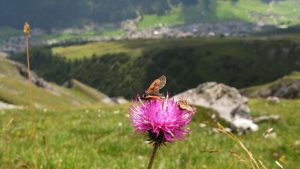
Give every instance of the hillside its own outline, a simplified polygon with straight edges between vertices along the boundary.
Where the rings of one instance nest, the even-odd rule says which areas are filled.
[[[139,28],[143,28],[160,24],[165,25],[170,25],[186,23],[205,22],[227,20],[242,20],[248,22],[260,22],[261,24],[290,25],[299,24],[299,9],[300,3],[294,0],[282,0],[278,1],[258,0],[241,0],[227,1],[219,0],[215,1],[211,0],[171,0],[167,1],[161,0],[148,1],[126,0],[103,0],[99,1],[81,0],[54,0],[50,2],[44,0],[40,1],[29,0],[25,2],[19,2],[15,0],[8,1],[0,0],[0,17],[1,21],[0,26],[8,26],[16,28],[21,26],[26,21],[30,22],[34,27],[39,28],[49,29],[57,27],[79,27],[83,24],[96,23],[94,24],[109,23],[117,23],[127,19],[133,19],[138,16],[142,16],[142,20],[139,24]]]
[[[1,21],[0,26],[20,27],[26,21],[31,23],[35,27],[49,30],[52,28],[80,26],[80,24],[93,23],[97,24],[106,23],[116,23],[127,19],[134,18],[139,14],[156,14],[161,15],[168,12],[172,7],[181,4],[185,4],[187,5],[196,3],[196,0],[170,0],[166,1],[162,0],[142,1],[138,0],[102,0],[98,1],[86,0],[51,0],[53,1],[43,0],[39,1],[31,0],[20,2],[17,0],[5,1],[7,0],[0,0],[0,19]]]
[[[276,80],[266,84],[255,86],[254,86],[247,88],[241,90],[242,94],[243,94],[249,97],[264,97],[264,98],[272,96],[275,97],[292,99],[295,98],[300,98],[300,72],[292,72],[291,74],[287,75],[284,76]]]
[[[97,89],[110,96],[118,96],[123,95],[130,99],[133,95],[144,91],[153,80],[164,73],[168,78],[168,86],[172,88],[172,92],[178,93],[208,81],[215,81],[239,88],[244,88],[249,86],[263,84],[272,81],[293,71],[300,70],[299,59],[298,54],[300,51],[299,36],[276,38],[269,37],[223,38],[197,38],[175,39],[151,40],[130,40],[126,41],[90,43],[79,45],[49,48],[37,48],[32,50],[32,68],[41,76],[48,80],[61,84],[73,78],[74,78]],[[24,54],[21,53],[14,57],[18,61],[24,62]],[[163,90],[168,91],[168,87]]]
[[[67,88],[61,87],[53,83],[43,82],[42,86],[37,86],[37,84],[32,85],[33,96],[33,100],[35,107],[40,108],[61,108],[71,106],[75,107],[82,106],[87,106],[93,104],[101,103],[100,99],[94,99],[95,95],[98,95],[97,91],[90,88],[84,89],[88,87],[82,88]],[[28,104],[28,80],[22,75],[17,67],[15,62],[9,60],[2,56],[0,56],[0,101],[11,104],[25,106]]]

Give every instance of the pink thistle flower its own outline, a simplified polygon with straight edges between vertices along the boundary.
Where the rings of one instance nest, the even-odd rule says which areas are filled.
[[[191,120],[192,116],[196,111],[191,112],[180,108],[176,102],[172,99],[168,99],[168,95],[165,99],[157,100],[150,100],[143,103],[139,98],[139,101],[133,101],[133,102],[129,109],[130,115],[131,120],[136,132],[141,133],[148,135],[149,139],[152,143],[157,143],[160,145],[166,142],[173,143],[176,139],[181,141],[188,132],[188,129],[183,129]]]

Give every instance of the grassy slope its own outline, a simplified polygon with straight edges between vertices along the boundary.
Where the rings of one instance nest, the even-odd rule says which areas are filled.
[[[126,47],[125,43],[119,42],[92,42],[94,43],[90,43],[81,45],[75,45],[64,47],[57,47],[53,48],[53,52],[60,55],[65,56],[68,58],[81,58],[85,56],[88,57],[92,56],[94,54],[99,55],[103,55],[109,53],[129,53],[132,55],[136,56],[141,54],[141,50],[138,48],[131,49]]]
[[[185,7],[181,6],[175,7],[168,13],[164,15],[159,16],[155,15],[144,15],[142,21],[138,24],[139,28],[143,28],[152,27],[162,24],[171,26],[186,23],[191,23],[200,21],[211,22],[217,21],[236,20],[240,20],[255,23],[262,19],[266,24],[277,25],[286,25],[288,26],[293,25],[300,24],[300,20],[298,19],[300,10],[300,3],[293,0],[289,0],[283,1],[277,3],[269,4],[261,2],[261,0],[239,0],[234,6],[231,1],[218,0],[211,5],[212,11],[208,11],[207,9],[202,6],[206,5],[200,0],[199,1],[198,5],[187,6]],[[250,15],[254,13],[260,14],[264,17],[260,18],[252,15]],[[280,15],[282,17],[274,18],[272,14]]]
[[[300,72],[294,71],[296,72],[292,72],[292,73],[281,78],[272,82],[266,84],[255,86],[254,86],[247,88],[241,89],[242,92],[247,95],[247,94],[254,93],[261,91],[272,86],[273,85],[286,81],[300,80]]]
[[[184,22],[183,11],[181,6],[177,7],[173,7],[171,11],[164,15],[144,15],[142,19],[138,24],[138,28],[140,29],[147,28],[155,26],[163,25],[168,26],[176,25],[185,23]]]
[[[39,164],[40,168],[59,168],[63,169],[76,168],[100,168],[104,169],[139,168],[145,168],[148,160],[148,156],[151,150],[151,146],[144,142],[144,137],[140,135],[136,135],[129,123],[127,115],[127,106],[115,107],[100,107],[102,106],[89,109],[83,109],[65,112],[58,111],[42,112],[37,113],[38,154]],[[207,110],[199,109],[189,126],[191,133],[185,141],[167,145],[159,150],[154,163],[154,168],[161,168],[165,169],[178,168],[184,169],[209,168],[219,169],[226,168],[236,169],[245,168],[251,168],[249,163],[240,162],[236,157],[230,155],[230,151],[237,153],[245,159],[247,158],[239,146],[226,136],[212,132],[212,125],[202,128],[198,124],[211,122],[205,116]],[[283,100],[278,104],[271,104],[263,100],[250,100],[250,105],[255,115],[278,114],[282,118],[277,122],[262,124],[258,132],[239,137],[252,152],[254,156],[262,160],[268,168],[277,168],[274,160],[278,160],[287,168],[294,168],[299,165],[300,159],[300,147],[295,142],[300,139],[296,133],[300,130],[298,120],[300,116],[300,100]],[[32,152],[30,132],[31,130],[30,116],[28,112],[18,111],[2,111],[0,114],[0,126],[6,126],[11,119],[14,119],[13,123],[7,127],[2,129],[0,140],[0,144],[3,150],[0,154],[0,168],[13,168],[18,165],[24,164],[30,167],[31,163]],[[277,134],[277,138],[270,138],[266,139],[262,137],[263,132],[272,126]],[[42,139],[43,134],[46,141],[44,146]],[[208,150],[218,150],[214,153],[209,153]],[[46,151],[45,157],[43,157],[43,147]]]
[[[283,24],[290,25],[295,25],[300,23],[300,20],[298,19],[300,10],[300,3],[292,0],[282,1],[277,3],[269,4],[263,3],[259,0],[247,0],[245,1],[238,1],[235,6],[231,5],[230,1],[219,1],[216,10],[216,14],[219,19],[223,20],[235,18],[246,21],[251,22],[256,22],[261,19],[268,24],[279,25]],[[263,18],[258,18],[250,14],[255,12],[263,15]],[[274,18],[273,19],[272,14],[280,15],[283,17]]]
[[[88,96],[88,99],[92,99],[91,100],[96,102],[100,102],[104,99],[108,97],[107,96],[93,88],[82,83],[74,79],[71,80],[73,85],[73,90],[78,92],[78,94],[86,96]]]
[[[83,89],[79,90],[80,89],[69,89],[58,86],[54,84],[50,84],[52,91],[47,90],[33,85],[33,101],[36,106],[41,107],[56,108],[60,108],[68,106],[77,106],[88,105],[93,104],[99,102],[91,98],[90,89],[88,92]],[[0,100],[10,103],[20,105],[27,105],[28,97],[28,81],[23,77],[19,73],[17,69],[13,66],[9,60],[0,56]]]

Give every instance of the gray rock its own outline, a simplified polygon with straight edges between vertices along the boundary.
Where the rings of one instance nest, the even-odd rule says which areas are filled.
[[[10,104],[0,101],[0,110],[5,109],[14,109],[21,108],[21,106],[17,106],[12,104]]]
[[[39,87],[51,89],[51,88],[48,84],[44,79],[39,77],[35,72],[31,71],[30,70],[31,79],[32,83]],[[22,76],[27,79],[28,78],[28,74],[27,67],[24,65],[20,63],[12,61],[13,65],[17,68]]]
[[[208,82],[199,85],[199,86],[193,89],[188,90],[175,96],[175,100],[185,99],[192,105],[205,107],[213,110],[219,113],[220,117],[224,119],[230,123],[234,127],[243,130],[248,130],[257,131],[258,127],[252,120],[250,114],[250,109],[247,103],[249,98],[242,96],[236,88],[230,87],[226,85],[214,82]]]

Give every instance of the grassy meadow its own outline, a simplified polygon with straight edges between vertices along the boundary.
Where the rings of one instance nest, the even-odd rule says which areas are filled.
[[[111,169],[134,168],[146,168],[151,149],[151,145],[144,141],[146,139],[141,135],[135,134],[128,118],[128,105],[116,106],[108,106],[99,105],[76,109],[72,108],[57,110],[45,109],[36,111],[38,167],[41,168],[81,169],[88,168]],[[191,123],[187,126],[190,128],[190,133],[184,141],[176,142],[160,148],[156,157],[153,168],[161,169],[182,168],[190,169],[207,168],[215,169],[224,168],[238,169],[245,168],[251,168],[248,158],[239,145],[226,136],[222,134],[214,132],[215,123],[210,119],[211,111],[199,107],[197,112],[194,116]],[[300,159],[300,139],[299,134],[300,100],[282,100],[277,104],[271,103],[261,99],[251,99],[250,106],[255,116],[261,115],[276,114],[280,116],[280,120],[276,122],[270,122],[261,124],[258,132],[250,133],[239,137],[246,146],[253,154],[255,158],[261,160],[267,168],[278,168],[275,163],[275,160],[279,161],[285,168],[298,168]],[[0,168],[32,168],[31,120],[30,113],[26,110],[0,110],[0,117],[1,135],[0,140]],[[261,135],[270,127],[274,128],[277,136],[273,138],[265,138]]]
[[[236,2],[220,0],[211,2],[209,6],[209,11],[206,6],[206,4],[202,0],[198,0],[198,3],[195,5],[185,6],[181,6],[173,7],[170,11],[163,15],[144,15],[142,19],[138,24],[139,29],[153,27],[160,25],[166,25],[170,26],[182,24],[187,23],[193,23],[199,21],[213,22],[218,21],[225,21],[234,19],[248,22],[255,23],[263,20],[266,24],[279,25],[288,25],[286,26],[296,25],[300,23],[299,18],[298,20],[300,10],[299,6],[299,2],[291,0],[281,1],[274,3],[264,3],[260,0],[250,0],[236,1]],[[273,16],[278,15],[278,18]]]

